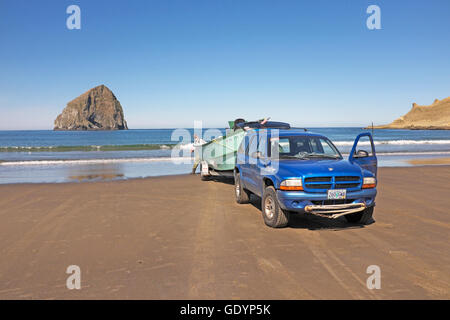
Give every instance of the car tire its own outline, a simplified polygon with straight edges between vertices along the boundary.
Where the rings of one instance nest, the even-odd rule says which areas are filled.
[[[373,216],[374,206],[367,208],[363,211],[347,215],[345,215],[346,220],[351,223],[370,224],[373,220]]]
[[[286,227],[289,223],[289,217],[290,213],[282,209],[279,204],[277,197],[276,191],[273,186],[267,186],[264,191],[261,204],[261,209],[264,221],[266,225],[275,228],[279,228]]]
[[[242,187],[242,183],[241,182],[239,173],[238,172],[235,176],[234,180],[235,182],[235,196],[236,202],[240,204],[244,204],[249,203],[250,193]]]

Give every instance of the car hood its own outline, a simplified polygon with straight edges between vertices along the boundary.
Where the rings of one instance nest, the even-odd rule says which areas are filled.
[[[323,176],[324,175],[358,175],[358,176],[362,175],[362,170],[360,166],[343,159],[341,160],[282,160],[278,162],[279,167],[278,174],[286,178],[291,177],[295,177],[315,175]]]

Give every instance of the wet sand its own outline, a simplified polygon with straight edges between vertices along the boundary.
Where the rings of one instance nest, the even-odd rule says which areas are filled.
[[[348,224],[343,217],[335,221],[302,215],[293,218],[291,228],[271,229],[265,226],[260,215],[257,198],[253,198],[253,204],[239,205],[234,203],[233,184],[213,181],[202,182],[198,176],[174,176],[125,181],[63,184],[0,185],[0,299],[450,299],[450,166],[435,167],[381,168],[380,172],[375,222],[367,226]],[[81,290],[66,289],[66,267],[77,264],[81,269]],[[367,269],[372,264],[381,268],[381,290],[370,290],[366,287]]]
[[[416,165],[449,165],[450,163],[450,157],[445,157],[447,158],[441,158],[421,159],[414,159],[407,161],[411,164]]]

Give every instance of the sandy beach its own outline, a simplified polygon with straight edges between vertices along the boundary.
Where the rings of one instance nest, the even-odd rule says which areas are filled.
[[[448,157],[444,158],[440,158],[422,159],[417,159],[409,160],[408,162],[413,165],[449,165],[450,163],[450,158]]]
[[[344,218],[332,220],[302,215],[294,217],[290,228],[270,229],[263,224],[256,197],[250,205],[239,205],[234,202],[232,183],[214,181],[202,182],[198,176],[172,176],[123,181],[62,184],[22,184],[0,186],[0,299],[450,299],[450,187],[450,166],[433,167],[380,168],[375,222],[366,226],[348,224]],[[81,269],[81,290],[66,289],[66,267],[77,264]],[[378,265],[381,270],[381,290],[369,290],[366,286],[368,265]]]

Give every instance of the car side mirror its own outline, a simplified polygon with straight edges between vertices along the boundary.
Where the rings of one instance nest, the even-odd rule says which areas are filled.
[[[369,153],[367,151],[363,150],[358,150],[355,155],[354,157],[359,158],[368,157],[369,155]]]

